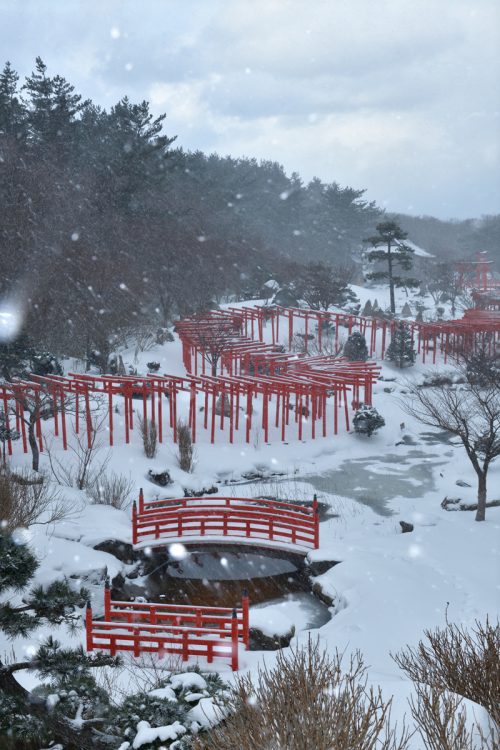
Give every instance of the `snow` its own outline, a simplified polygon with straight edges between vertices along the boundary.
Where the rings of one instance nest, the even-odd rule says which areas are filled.
[[[270,636],[284,634],[296,626],[292,646],[306,642],[309,635],[318,636],[329,652],[360,649],[369,668],[370,683],[381,686],[385,697],[394,696],[393,716],[408,715],[407,699],[412,688],[390,656],[407,644],[415,646],[427,628],[443,627],[447,621],[471,627],[476,619],[495,618],[500,611],[500,508],[488,508],[485,523],[475,523],[471,512],[447,512],[440,507],[444,496],[458,496],[470,502],[475,498],[475,476],[462,448],[412,420],[401,408],[406,379],[420,381],[438,368],[419,363],[403,372],[383,362],[382,375],[374,390],[374,404],[387,424],[370,438],[345,432],[325,439],[251,444],[219,442],[211,447],[200,430],[195,471],[189,476],[177,469],[175,450],[167,435],[154,464],[170,471],[175,483],[164,489],[151,484],[146,476],[153,463],[144,457],[137,429],[127,447],[119,439],[123,416],[115,414],[116,443],[110,455],[109,469],[130,475],[134,484],[133,499],[143,486],[146,498],[183,496],[183,487],[199,488],[217,484],[221,495],[248,497],[263,494],[311,501],[314,492],[330,512],[320,526],[320,549],[308,552],[308,562],[335,561],[339,563],[313,580],[332,601],[332,620],[313,630],[308,629],[304,613],[294,600],[250,607],[250,624]],[[96,544],[111,539],[131,544],[131,510],[91,504],[84,492],[58,485],[68,507],[68,517],[47,526],[33,526],[21,534],[33,548],[40,563],[34,583],[44,585],[66,576],[76,586],[89,588],[95,614],[102,612],[104,578],[127,572],[127,566],[108,553],[92,549]],[[49,633],[69,647],[85,643],[84,627],[71,634],[63,627],[43,626],[28,638],[9,641],[0,635],[0,653],[30,654]],[[176,339],[146,352],[123,351],[124,362],[144,371],[147,360],[160,360],[162,372],[183,373],[180,343]],[[190,671],[173,677],[169,685],[149,693],[174,701],[176,689],[202,696],[208,685],[202,676]],[[156,740],[175,739],[187,730],[177,722],[166,727],[152,727],[145,721],[139,723],[133,749]],[[276,652],[240,651],[240,671],[254,675],[262,660],[271,668],[276,661]],[[216,719],[212,698],[204,697],[189,711],[189,719],[205,727]],[[389,300],[385,289],[354,287],[362,303],[376,297],[383,308]],[[489,499],[500,499],[500,461],[489,468]],[[200,668],[220,671],[227,680],[233,679],[226,659],[207,665],[200,659]],[[256,470],[268,474],[262,481],[241,483],[243,473]],[[40,681],[36,675],[22,671],[17,678],[28,688]],[[30,464],[15,443],[12,467]],[[399,520],[414,524],[414,532],[401,534]],[[61,460],[70,461],[55,439],[53,449]],[[405,293],[398,289],[398,306],[406,300]],[[41,455],[42,468],[49,470],[46,453]],[[172,538],[168,544],[182,544],[182,539]],[[473,707],[477,716],[485,718],[481,709]],[[456,486],[459,479],[472,487]],[[188,410],[188,399],[178,408]],[[47,439],[49,425],[42,425]]]
[[[184,691],[188,689],[195,689],[199,691],[203,691],[207,688],[207,684],[204,678],[199,674],[195,672],[188,672],[179,674],[173,676],[170,681],[173,689],[178,690],[182,689]]]
[[[149,696],[171,701],[177,703],[177,697],[173,689],[167,686],[168,687],[160,688],[150,691],[148,694]]]
[[[132,744],[132,748],[136,750],[144,745],[155,742],[157,740],[163,741],[170,740],[176,740],[186,733],[186,727],[176,720],[173,724],[160,727],[151,727],[148,721],[140,721],[137,725],[137,733]]]
[[[219,722],[221,718],[221,710],[214,702],[213,698],[209,697],[203,697],[196,706],[189,711],[188,716],[190,720],[197,723],[202,727],[208,727],[213,726]]]

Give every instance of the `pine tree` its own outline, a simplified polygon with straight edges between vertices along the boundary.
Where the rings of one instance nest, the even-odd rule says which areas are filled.
[[[395,363],[400,368],[413,365],[416,357],[416,353],[413,347],[412,336],[411,331],[407,325],[403,322],[399,321],[393,330],[391,340],[385,354],[386,359]]]
[[[19,75],[13,69],[8,61],[0,74],[0,133],[19,139],[25,134],[25,119],[26,111],[19,97],[18,88]]]
[[[368,350],[365,338],[359,331],[354,331],[348,338],[344,345],[343,352],[343,356],[347,357],[351,361],[366,361],[368,358]]]
[[[362,312],[362,316],[364,317],[368,317],[372,315],[374,308],[372,304],[370,299],[368,299],[365,304]]]
[[[373,280],[387,280],[390,291],[390,307],[391,313],[395,314],[395,287],[415,287],[419,285],[419,281],[414,278],[396,275],[395,270],[397,266],[406,271],[412,269],[414,250],[404,243],[408,235],[394,222],[383,222],[376,225],[377,234],[363,241],[371,244],[374,249],[367,251],[366,255],[369,262],[381,262],[387,264],[387,270],[371,272],[367,274],[367,278]]]
[[[16,338],[11,341],[0,341],[0,376],[6,380],[11,381],[13,377],[24,377],[28,374],[29,368],[29,363],[35,352],[31,339],[24,333],[20,333]]]
[[[365,434],[369,437],[377,430],[381,427],[385,426],[385,421],[374,406],[360,404],[353,418],[353,425],[356,433]]]
[[[80,679],[85,681],[91,667],[117,664],[117,659],[99,653],[89,656],[81,648],[76,650],[64,649],[50,636],[38,649],[36,653],[22,661],[5,664],[0,661],[0,745],[9,738],[14,742],[13,747],[20,748],[26,741],[50,742],[54,740],[72,743],[72,747],[93,750],[91,732],[84,729],[80,732],[61,713],[49,711],[47,701],[21,686],[15,678],[16,672],[27,669],[55,679],[70,677],[77,692]],[[80,624],[80,615],[74,610],[84,605],[87,593],[83,588],[76,592],[65,579],[52,582],[46,587],[39,586],[29,589],[39,563],[27,546],[5,532],[0,532],[0,629],[10,638],[27,637],[43,624],[59,625],[64,623],[72,629]]]

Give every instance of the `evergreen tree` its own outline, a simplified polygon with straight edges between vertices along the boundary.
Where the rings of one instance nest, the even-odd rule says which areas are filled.
[[[360,404],[353,418],[353,425],[356,433],[365,434],[369,437],[377,430],[385,425],[385,421],[374,406]]]
[[[331,306],[343,307],[346,303],[357,301],[356,296],[349,287],[349,283],[351,276],[351,270],[348,266],[335,268],[329,265],[320,262],[310,264],[303,269],[302,275],[298,283],[299,290],[301,295],[313,310],[327,310]]]
[[[63,741],[74,748],[93,749],[91,731],[84,728],[80,731],[66,718],[50,710],[47,700],[24,688],[15,678],[16,672],[28,669],[45,677],[50,676],[54,678],[70,677],[77,693],[79,681],[87,678],[91,667],[117,664],[117,660],[103,654],[87,655],[81,648],[76,650],[64,649],[51,637],[42,643],[34,655],[22,661],[4,664],[0,660],[0,745],[13,741],[12,748],[22,748],[24,743],[30,740],[40,742]],[[38,567],[38,563],[28,546],[4,532],[0,532],[0,629],[10,638],[27,637],[43,624],[59,625],[64,623],[73,629],[80,624],[80,616],[74,609],[84,605],[87,593],[83,588],[76,592],[66,580],[53,582],[46,587],[38,586],[30,589],[30,584]]]
[[[18,94],[18,86],[19,76],[12,68],[8,61],[0,74],[0,133],[6,136],[10,136],[19,139],[25,134],[25,128],[24,124],[25,116],[25,109]]]
[[[413,365],[416,357],[416,353],[413,347],[412,336],[411,331],[407,325],[400,320],[393,329],[392,334],[391,341],[386,351],[385,356],[386,359],[395,363],[400,368]]]
[[[347,357],[351,361],[366,361],[368,358],[368,350],[365,337],[359,332],[355,330],[348,338],[344,345],[343,352],[343,356]]]
[[[420,284],[416,279],[395,274],[397,267],[406,271],[412,269],[414,250],[404,243],[408,235],[394,222],[383,222],[376,225],[377,234],[363,241],[371,244],[374,249],[368,250],[366,254],[369,262],[380,262],[386,265],[386,270],[375,271],[367,274],[367,278],[373,280],[387,280],[390,292],[390,307],[391,313],[395,314],[395,287],[415,287]]]
[[[86,654],[82,647],[75,649],[63,648],[52,636],[43,641],[34,654],[21,661],[0,662],[0,747],[4,750],[31,750],[59,743],[67,750],[116,750],[121,747],[140,747],[144,750],[157,750],[174,747],[178,750],[188,750],[197,727],[187,715],[202,697],[222,699],[228,686],[215,674],[202,674],[197,667],[185,669],[182,679],[176,679],[175,673],[166,673],[164,688],[166,695],[158,695],[155,691],[128,696],[119,706],[113,703],[110,695],[98,685],[92,673],[94,668],[120,665],[120,659],[102,653]],[[83,588],[76,592],[66,580],[54,582],[45,587],[29,588],[38,567],[37,560],[26,545],[3,531],[0,536],[0,629],[10,638],[27,637],[43,625],[66,625],[71,629],[82,628],[81,615],[75,610],[84,605],[87,593]],[[22,670],[30,670],[43,678],[44,683],[30,691],[24,688],[14,676]],[[175,730],[164,735],[161,727]],[[191,680],[186,672],[193,672]]]
[[[26,333],[22,332],[11,341],[0,341],[0,376],[7,381],[11,381],[13,377],[25,377],[29,369],[29,363],[34,355],[35,351],[30,338]]]

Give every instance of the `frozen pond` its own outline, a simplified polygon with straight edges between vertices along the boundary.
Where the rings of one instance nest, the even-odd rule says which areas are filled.
[[[415,449],[402,454],[385,454],[383,458],[376,456],[346,460],[337,468],[319,475],[301,475],[303,479],[312,485],[317,491],[351,498],[370,507],[377,513],[384,516],[392,515],[387,502],[396,497],[415,499],[434,489],[433,470],[444,462],[438,462],[427,453]]]

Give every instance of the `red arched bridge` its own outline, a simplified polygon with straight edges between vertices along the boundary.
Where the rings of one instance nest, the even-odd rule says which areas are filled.
[[[132,536],[134,545],[146,546],[151,544],[179,542],[185,543],[230,540],[258,544],[264,543],[279,547],[292,545],[305,552],[319,547],[319,516],[316,496],[311,506],[305,506],[273,500],[213,496],[145,501],[141,490],[138,505],[134,501],[132,516],[133,529]]]

